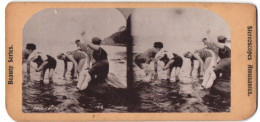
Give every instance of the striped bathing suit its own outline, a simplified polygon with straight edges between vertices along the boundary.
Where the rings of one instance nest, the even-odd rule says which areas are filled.
[[[211,42],[209,42],[207,48],[207,49],[211,50],[216,54],[218,54],[219,50],[220,49]]]
[[[93,54],[93,50],[89,48],[87,44],[85,43],[81,43],[83,44],[79,44],[79,46],[80,50],[85,52],[89,57],[91,62],[93,63],[94,62],[92,54]]]
[[[203,49],[199,49],[201,50],[196,50],[195,53],[199,53],[198,54],[205,63],[206,58],[211,57],[212,57],[212,55],[210,51]]]
[[[72,55],[72,56],[77,63],[80,63],[78,62],[82,59],[86,59],[86,55],[81,52],[75,51],[68,51],[67,54]]]

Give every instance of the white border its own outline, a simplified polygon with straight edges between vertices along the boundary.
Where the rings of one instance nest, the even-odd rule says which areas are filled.
[[[211,0],[213,1],[207,0],[185,0],[181,1],[173,0],[100,0],[57,0],[53,1],[49,0],[12,0],[14,1],[8,0],[1,0],[0,7],[0,58],[1,56],[0,63],[0,111],[1,121],[8,122],[12,122],[15,120],[12,120],[8,114],[7,115],[5,104],[5,58],[4,60],[5,54],[5,8],[9,2],[36,2],[34,1],[41,2],[39,1],[46,2],[93,2],[97,1],[102,2],[216,2],[235,3],[250,3],[256,5],[258,9],[260,8],[258,8],[260,4],[260,0],[225,0],[227,1],[221,0]],[[259,109],[253,116],[246,120],[248,122],[260,121],[260,114]],[[258,51],[258,58],[259,56],[260,55]],[[259,10],[258,12],[258,18],[259,16]],[[258,89],[260,85],[258,83]],[[259,36],[259,32],[258,30],[258,34]],[[259,44],[258,42],[258,46],[259,48]],[[258,63],[259,65],[259,61],[258,59]],[[258,75],[259,77],[259,73],[258,71]],[[259,20],[258,23],[259,25]]]

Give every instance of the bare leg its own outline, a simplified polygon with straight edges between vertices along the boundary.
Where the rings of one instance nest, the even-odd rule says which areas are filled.
[[[84,64],[82,68],[84,70],[88,68],[90,68],[91,64],[90,58],[88,57],[86,57]]]
[[[208,81],[204,87],[208,89],[209,88],[212,86],[216,78],[216,75],[214,71],[213,70]]]
[[[88,86],[89,82],[91,81],[91,77],[89,73],[88,72],[85,74],[85,78],[81,86],[79,88],[78,86],[79,90],[85,90]]]
[[[71,70],[71,77],[73,80],[74,73],[74,69],[75,67],[73,63],[73,66]]]
[[[43,83],[44,83],[44,79],[45,73],[47,69],[45,68],[43,68],[41,72],[40,78],[40,82]]]
[[[22,66],[23,80],[24,81],[29,81],[28,77],[28,73],[27,68],[28,70],[28,65],[25,63],[23,63]]]
[[[211,63],[212,57],[208,57],[207,59],[206,57],[203,67],[203,71],[206,71],[209,67]],[[204,73],[205,75],[205,72]]]
[[[81,87],[86,77],[86,74],[88,74],[88,70],[82,70],[79,74],[78,82],[76,87],[78,88],[82,88]]]
[[[26,74],[27,78],[27,81],[30,81],[30,63],[27,63],[27,76]]]
[[[145,75],[147,76],[149,73],[149,64],[143,63],[142,66],[144,70]]]
[[[203,70],[205,71],[204,74],[202,85],[203,86],[205,86],[209,79],[212,71],[213,70],[212,66],[213,68],[212,63],[213,59],[210,57],[209,57],[205,59],[205,64],[204,62]]]
[[[166,80],[170,82],[171,75],[172,71],[173,68],[169,68],[168,67],[167,72]]]
[[[151,76],[152,74],[150,69],[149,68],[149,64],[145,63],[143,63],[142,66],[144,68],[144,72],[145,76],[144,80],[148,82],[149,81],[151,81],[152,77]]]
[[[210,78],[211,74],[213,71],[215,65],[215,61],[214,58],[215,57],[211,58],[210,63],[206,70],[205,71],[203,80],[202,85],[202,86],[206,86],[207,83]]]
[[[78,67],[78,73],[80,73],[84,65],[85,61],[85,59],[81,59],[79,62]]]
[[[180,80],[179,77],[180,67],[176,67],[175,70],[175,72],[176,82]]]
[[[53,73],[55,69],[51,68],[49,70],[49,78],[48,76],[49,80],[49,83],[53,83],[53,76],[52,78],[53,74]]]
[[[208,70],[206,70],[204,76],[202,84],[202,86],[206,86],[207,83],[211,75],[212,71]]]

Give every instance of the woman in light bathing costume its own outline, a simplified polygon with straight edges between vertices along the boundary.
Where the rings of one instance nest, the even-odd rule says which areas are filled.
[[[196,73],[198,73],[198,77],[202,77],[209,66],[212,60],[213,51],[212,53],[210,50],[206,49],[202,48],[204,49],[197,50],[193,52],[191,52],[189,51],[184,54],[184,57],[189,58],[191,62],[190,76],[192,76],[192,72],[194,68],[194,60],[198,60],[199,62],[198,72]]]
[[[86,56],[84,53],[76,50],[74,51],[69,51],[66,53],[61,53],[56,57],[59,59],[64,61],[64,69],[63,78],[66,78],[67,66],[68,62],[72,62],[73,64],[73,68],[71,70],[71,75],[72,79],[76,79],[77,78],[77,74],[80,73],[85,62]]]
[[[169,82],[170,82],[171,74],[173,68],[175,68],[175,74],[176,82],[180,81],[179,76],[180,70],[183,64],[183,60],[182,57],[175,53],[171,53],[166,51],[162,51],[156,54],[158,55],[155,56],[155,60],[159,60],[164,62],[165,66],[161,68],[164,70],[167,70],[167,76],[166,80]]]
[[[32,43],[28,43],[26,46],[26,49],[23,49],[22,52],[22,57],[23,71],[23,78],[27,78],[27,81],[29,81],[30,77],[30,64],[31,63],[27,62],[28,57],[29,59],[30,54],[32,54],[36,49],[36,45]]]
[[[154,60],[155,56],[163,47],[163,43],[161,42],[155,42],[153,48],[150,48],[144,52],[139,54],[136,56],[134,61],[137,66],[141,69],[144,69],[145,77],[146,75],[146,80],[149,80],[150,76],[148,76],[152,74],[149,74],[149,66],[152,61],[154,61],[154,70],[156,74],[155,74],[157,77],[157,66],[158,68],[157,60]]]
[[[90,65],[88,64],[83,64],[86,65],[86,69],[85,67],[80,74],[78,82],[76,87],[76,91],[79,90],[85,90],[88,86],[90,82],[100,82],[104,81],[108,74],[109,70],[109,64],[107,56],[107,53],[100,45],[102,41],[101,39],[97,38],[98,37],[93,38],[91,43],[87,41],[85,36],[86,36],[85,32],[84,31],[81,35],[85,41],[85,45],[89,47],[92,51],[93,50],[92,56],[95,61],[92,65],[92,67],[87,67]]]
[[[226,43],[227,39],[226,37],[221,35],[217,37],[217,41],[209,41],[205,40],[204,42],[207,46],[209,50],[210,49],[217,55],[213,55],[216,56],[215,58],[219,57],[220,60],[219,61],[216,65],[216,66],[211,69],[213,70],[209,70],[207,74],[206,72],[204,79],[203,78],[202,88],[207,89],[211,87],[216,79],[219,75],[220,73],[224,74],[226,78],[230,78],[231,64],[231,50],[227,45],[226,47],[225,41]]]

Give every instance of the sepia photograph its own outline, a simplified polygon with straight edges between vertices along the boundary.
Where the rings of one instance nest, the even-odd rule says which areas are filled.
[[[113,8],[85,9],[76,8],[72,9],[66,8],[49,8],[40,11],[32,16],[25,25],[23,31],[23,78],[22,111],[25,113],[55,113],[60,112],[71,113],[94,112],[123,112],[127,111],[126,100],[124,92],[127,87],[127,65],[126,42],[129,37],[127,30],[125,16],[117,9]]]
[[[211,11],[198,8],[137,8],[132,12],[131,19],[131,32],[133,39],[132,43],[133,47],[132,63],[133,67],[132,71],[134,79],[133,88],[134,93],[133,100],[133,105],[130,109],[134,112],[184,112],[188,113],[207,112],[230,112],[230,71],[231,64],[230,29],[225,20],[215,13]]]
[[[158,113],[164,112],[191,113],[230,112],[231,90],[230,91],[231,63],[231,34],[229,26],[224,19],[212,11],[198,8],[50,8],[42,10],[35,14],[28,20],[23,29],[23,57],[22,111],[25,113],[88,113],[97,112],[108,113],[112,112],[121,113],[145,113],[149,112]]]

